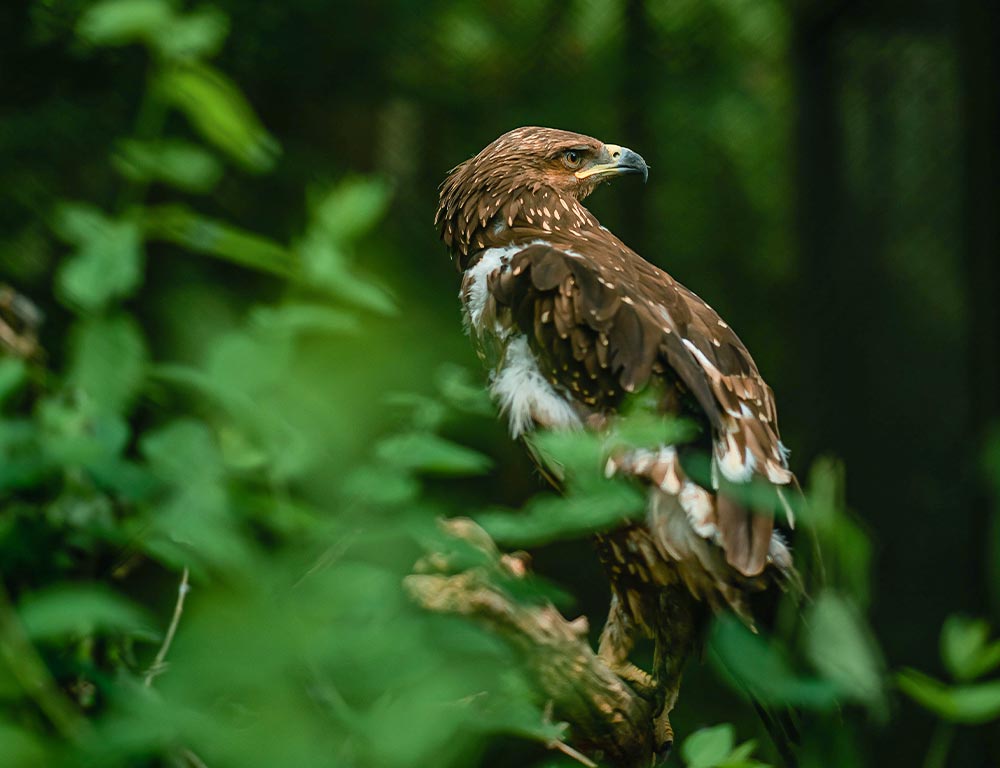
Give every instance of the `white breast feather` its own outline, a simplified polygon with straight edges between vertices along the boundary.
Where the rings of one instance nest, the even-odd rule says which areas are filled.
[[[551,384],[541,373],[524,335],[513,337],[507,346],[499,371],[494,376],[490,386],[491,393],[503,412],[508,417],[511,434],[515,438],[532,429],[536,422],[549,429],[573,429],[582,427],[580,419],[567,398],[557,392]]]
[[[463,293],[462,298],[466,313],[466,317],[470,330],[478,335],[484,331],[497,333],[500,329],[485,329],[481,327],[481,317],[489,297],[488,282],[490,275],[507,267],[512,256],[532,245],[544,243],[540,240],[526,243],[487,249],[477,263],[467,271],[463,283]]]

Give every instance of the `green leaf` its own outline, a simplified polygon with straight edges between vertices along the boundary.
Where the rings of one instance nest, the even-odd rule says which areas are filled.
[[[252,442],[242,430],[225,425],[219,428],[219,448],[226,467],[238,471],[252,471],[265,469],[269,458],[266,452],[257,445]]]
[[[991,722],[1000,718],[1000,679],[983,683],[949,686],[914,669],[905,669],[897,675],[897,683],[901,691],[926,708],[948,721],[962,724],[975,725]]]
[[[244,444],[244,456],[253,445],[266,452],[269,474],[272,479],[289,478],[304,471],[317,457],[314,443],[309,433],[292,425],[279,408],[261,406],[280,401],[271,390],[281,384],[288,365],[279,351],[285,344],[261,345],[246,335],[234,333],[219,340],[213,347],[208,366],[208,373],[186,366],[158,366],[152,373],[159,379],[190,388],[223,410],[244,432],[240,439]]]
[[[69,384],[85,394],[87,402],[99,413],[126,413],[138,394],[144,381],[148,360],[148,355],[140,329],[131,316],[120,315],[112,317],[87,319],[74,326],[71,336],[71,364],[67,379]]]
[[[727,724],[715,726],[696,731],[686,738],[681,747],[681,755],[689,768],[713,768],[724,762],[730,755],[733,749],[735,738],[734,726]]]
[[[311,202],[312,216],[309,227],[303,237],[295,246],[302,268],[302,279],[330,294],[357,306],[388,315],[394,314],[396,309],[394,298],[386,289],[372,280],[355,275],[349,256],[351,243],[362,235],[368,233],[383,216],[388,205],[389,195],[388,186],[382,181],[366,179],[350,179],[314,197]]]
[[[809,477],[807,503],[799,506],[798,514],[815,535],[822,556],[821,571],[824,576],[823,583],[814,585],[836,587],[843,594],[850,595],[861,608],[868,606],[871,577],[872,547],[871,538],[846,507],[843,465],[825,458],[815,462]]]
[[[356,332],[361,329],[358,317],[354,314],[322,305],[306,304],[287,304],[276,307],[258,307],[251,313],[251,322],[258,328],[266,332],[295,337],[304,333],[339,334]]]
[[[171,205],[146,209],[143,221],[147,237],[173,243],[195,252],[213,256],[232,263],[286,277],[291,276],[295,271],[295,258],[285,247],[264,237],[198,214],[183,206]]]
[[[130,296],[141,283],[143,276],[143,255],[141,229],[135,221],[128,219],[111,220],[90,206],[67,204],[57,210],[53,226],[57,235],[76,246],[75,254],[61,265],[57,278],[59,291],[67,302],[87,310],[98,310],[112,300]]]
[[[473,381],[472,375],[468,369],[461,366],[445,364],[438,370],[437,385],[443,399],[452,407],[465,413],[484,416],[494,416],[495,409],[485,388],[480,381]]]
[[[712,660],[724,678],[737,689],[748,692],[765,704],[790,705],[825,711],[834,708],[838,702],[838,689],[830,681],[796,674],[783,650],[776,644],[759,635],[752,633],[734,617],[726,616],[715,619],[709,641],[709,649]]]
[[[438,399],[411,392],[387,393],[384,398],[386,405],[405,411],[414,428],[423,431],[437,431],[445,421],[448,414],[448,407]]]
[[[823,676],[834,684],[845,699],[862,702],[884,713],[886,705],[883,687],[883,666],[880,654],[868,628],[852,604],[834,592],[828,590],[819,594],[806,617],[806,653],[813,665]]]
[[[374,505],[389,507],[413,502],[418,498],[420,491],[420,484],[409,472],[386,472],[383,466],[363,466],[352,472],[344,479],[343,494],[349,498],[356,498]]]
[[[144,538],[143,545],[148,552],[158,559],[176,566],[205,563],[224,568],[243,569],[251,564],[250,546],[231,510],[223,458],[212,434],[204,424],[190,419],[176,421],[144,437],[140,443],[140,450],[150,463],[155,474],[174,490],[156,510],[151,529]]]
[[[5,766],[9,768],[34,768],[35,766],[48,765],[53,762],[47,757],[43,740],[35,733],[10,723],[0,721],[0,752],[3,756]]]
[[[638,412],[630,414],[624,420],[616,421],[608,439],[608,445],[612,447],[624,446],[651,449],[664,445],[678,445],[689,441],[696,435],[696,429],[693,423],[680,419],[658,415],[652,410],[648,412]]]
[[[151,464],[154,471],[166,481],[183,486],[190,483],[215,480],[223,475],[223,464],[212,434],[204,424],[193,420],[186,419],[176,421],[144,436],[140,444],[141,451]]]
[[[335,243],[345,243],[370,232],[387,211],[390,195],[389,185],[381,179],[358,177],[344,181],[310,200],[313,225],[320,228]]]
[[[81,16],[76,29],[81,40],[93,46],[118,46],[141,43],[155,50],[166,60],[187,60],[214,55],[219,51],[228,33],[228,18],[216,8],[207,7],[182,15],[175,12],[173,3],[165,0],[104,0],[88,8]]]
[[[77,244],[87,241],[108,224],[108,220],[101,210],[92,205],[84,203],[63,203],[57,207],[51,224],[56,235],[66,243]]]
[[[256,398],[280,388],[286,379],[287,371],[292,361],[292,350],[286,339],[279,335],[259,338],[252,334],[235,331],[219,336],[211,347],[204,366],[204,372],[215,386],[227,407],[234,407],[240,394]],[[281,414],[269,414],[273,418],[280,418]]]
[[[1000,667],[1000,641],[989,642],[990,630],[988,622],[955,615],[948,618],[942,627],[941,636],[941,655],[946,667],[956,680],[963,682],[971,681]]]
[[[91,406],[83,407],[64,398],[46,398],[38,405],[37,416],[41,427],[40,442],[49,460],[63,467],[83,466],[92,469],[109,469],[111,464],[117,461],[129,441],[129,425],[120,415],[108,412],[95,412]]]
[[[644,495],[639,489],[622,481],[610,481],[602,479],[599,485],[589,486],[585,492],[566,496],[544,495],[534,498],[522,511],[510,512],[493,511],[476,515],[476,521],[499,543],[509,546],[535,546],[561,539],[575,538],[618,527],[625,521],[643,516],[646,508]]]
[[[223,176],[223,167],[220,161],[210,152],[195,144],[179,140],[165,140],[146,142],[135,140],[126,140],[118,145],[113,160],[116,169],[130,180],[144,182],[162,182],[182,190],[197,193],[209,192]]]
[[[605,451],[602,438],[595,433],[551,431],[534,433],[525,439],[531,451],[537,452],[539,459],[544,465],[559,468],[558,474],[562,475],[564,469],[574,474],[574,479],[579,482],[602,482]]]
[[[213,7],[204,7],[189,13],[174,17],[169,24],[159,30],[155,38],[156,47],[165,58],[179,60],[209,57],[217,53],[221,48],[228,34],[229,22],[225,14]]]
[[[369,310],[383,315],[392,316],[397,313],[397,306],[394,297],[387,289],[368,278],[359,276],[349,271],[343,271],[333,280],[317,280],[316,285],[330,295],[357,307]]]
[[[0,361],[0,406],[21,388],[26,380],[27,368],[23,360],[11,357],[2,357]]]
[[[191,482],[179,487],[174,495],[156,509],[152,527],[142,545],[155,557],[176,567],[200,562],[227,569],[245,569],[254,563],[250,544],[242,532],[236,516],[232,514],[225,487],[218,481],[197,478]]]
[[[81,16],[76,30],[79,37],[90,44],[98,46],[118,46],[140,41],[152,42],[171,22],[174,16],[172,5],[168,0],[104,0],[89,7]]]
[[[52,469],[48,458],[39,446],[39,428],[33,420],[23,419],[0,418],[0,490],[5,491],[11,488],[38,486],[47,473]]]
[[[143,612],[132,603],[101,585],[74,584],[51,587],[43,591],[30,593],[22,600],[18,608],[19,615],[29,637],[34,640],[49,640],[71,635],[84,635],[99,631],[148,634],[152,626]]]
[[[294,246],[301,268],[300,279],[328,294],[356,306],[386,315],[393,315],[396,311],[396,305],[392,296],[386,289],[369,279],[360,277],[353,273],[343,250],[322,233],[313,231]]]
[[[402,470],[431,474],[459,476],[484,474],[492,465],[492,460],[487,456],[443,438],[430,432],[414,431],[393,436],[383,440],[375,447],[375,455],[381,461]]]
[[[279,151],[279,145],[262,125],[239,89],[223,74],[203,64],[190,64],[170,67],[160,77],[158,86],[164,100],[185,114],[195,129],[206,139],[249,171],[262,172],[272,169]]]
[[[749,759],[753,752],[757,747],[757,742],[752,739],[747,740],[734,749],[726,759],[726,763],[742,762]]]

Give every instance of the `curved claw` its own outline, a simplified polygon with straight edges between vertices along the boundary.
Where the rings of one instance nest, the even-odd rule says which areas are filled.
[[[674,739],[674,732],[669,717],[669,713],[666,707],[655,717],[653,725],[655,746],[654,766],[663,765],[668,759],[671,753]]]

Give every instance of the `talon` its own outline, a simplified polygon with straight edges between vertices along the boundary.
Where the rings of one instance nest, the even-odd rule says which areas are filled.
[[[654,757],[654,765],[658,766],[663,765],[668,761],[672,751],[672,740],[671,742],[667,742],[656,750]]]
[[[654,718],[653,728],[654,734],[656,759],[654,764],[659,765],[665,762],[668,758],[671,752],[674,739],[674,732],[669,717],[669,712],[666,707]]]
[[[649,673],[630,662],[625,662],[612,665],[612,671],[633,688],[638,694],[644,698],[651,698],[655,695],[657,687],[654,678]]]

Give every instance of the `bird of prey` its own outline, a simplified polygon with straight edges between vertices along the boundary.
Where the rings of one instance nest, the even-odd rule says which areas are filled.
[[[749,621],[748,596],[792,574],[792,557],[783,536],[775,529],[773,510],[752,508],[739,488],[756,482],[781,493],[797,486],[778,429],[774,398],[747,349],[728,324],[699,296],[638,255],[599,222],[581,203],[599,184],[624,174],[649,175],[643,157],[629,149],[572,132],[527,126],[505,134],[451,171],[441,186],[436,225],[462,277],[460,296],[467,329],[489,370],[491,395],[506,417],[513,437],[528,437],[536,430],[605,430],[632,404],[692,420],[700,426],[710,471],[697,480],[688,465],[697,446],[651,445],[611,456],[605,472],[630,477],[648,490],[646,516],[596,536],[598,552],[611,583],[612,601],[598,653],[627,682],[654,701],[657,751],[668,750],[674,735],[668,717],[678,695],[682,666],[694,645],[700,623],[710,610],[732,610]],[[653,669],[646,673],[628,660],[639,636],[654,640]]]

